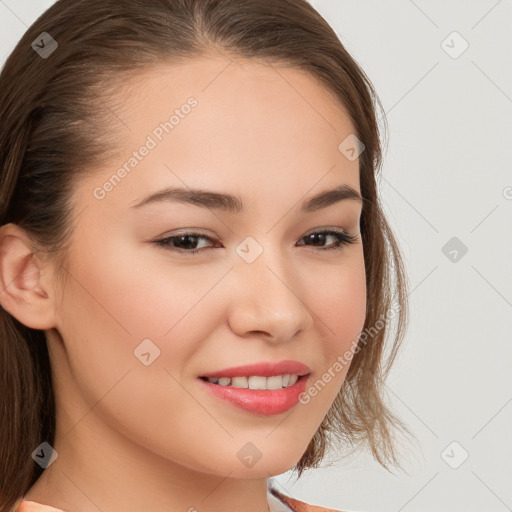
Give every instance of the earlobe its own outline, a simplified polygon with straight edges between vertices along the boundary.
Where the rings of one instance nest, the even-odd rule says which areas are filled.
[[[43,266],[41,260],[33,253],[30,239],[24,230],[13,223],[9,223],[0,228],[0,303],[3,308],[23,324],[30,328],[44,330],[55,327],[55,316],[52,290],[47,290],[43,284],[42,273]]]

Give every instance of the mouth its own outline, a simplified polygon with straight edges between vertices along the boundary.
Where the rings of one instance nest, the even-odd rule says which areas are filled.
[[[309,373],[304,375],[292,374],[275,375],[266,377],[257,375],[229,377],[200,377],[200,379],[215,385],[240,389],[263,390],[278,390],[292,386],[299,380],[307,376]]]
[[[198,380],[205,389],[222,403],[240,410],[261,416],[269,416],[283,413],[297,406],[301,394],[305,391],[310,374],[303,375],[287,374],[267,377],[255,375],[251,376],[223,377],[217,378],[200,376]]]

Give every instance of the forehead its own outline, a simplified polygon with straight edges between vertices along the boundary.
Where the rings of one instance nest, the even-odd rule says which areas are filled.
[[[106,179],[127,163],[142,146],[152,146],[128,173],[110,195],[109,200],[114,200],[114,195],[127,204],[163,185],[175,185],[216,189],[220,186],[235,193],[249,189],[253,192],[287,188],[299,198],[322,179],[321,188],[346,183],[359,190],[359,160],[349,161],[338,149],[339,144],[355,131],[349,116],[330,91],[317,78],[302,70],[281,64],[267,64],[252,59],[226,58],[216,55],[191,59],[178,63],[158,64],[126,83],[112,108],[115,115],[112,128],[119,133],[120,156],[105,168],[101,177],[96,176],[95,183]]]
[[[261,102],[273,107],[282,105],[282,109],[293,109],[294,113],[309,111],[334,130],[340,124],[340,115],[345,123],[351,123],[344,107],[331,89],[311,73],[289,64],[237,57],[228,57],[215,53],[210,55],[190,58],[169,63],[161,62],[147,68],[141,72],[131,76],[119,90],[119,94],[123,101],[117,104],[117,112],[125,121],[136,120],[139,114],[150,115],[155,109],[166,108],[170,109],[182,99],[193,95],[207,104],[220,103],[227,113],[233,109],[239,109],[257,105],[262,106]]]

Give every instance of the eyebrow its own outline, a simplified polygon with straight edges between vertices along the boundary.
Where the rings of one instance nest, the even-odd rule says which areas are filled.
[[[161,202],[175,202],[184,203],[211,209],[222,210],[231,213],[240,213],[245,211],[242,201],[233,195],[200,189],[195,189],[175,187],[169,187],[156,192],[146,197],[136,204],[131,208],[139,208],[149,204]],[[363,198],[355,189],[348,185],[344,184],[333,189],[324,191],[303,202],[299,211],[306,213],[310,213],[330,206],[341,201],[349,199],[364,202]]]

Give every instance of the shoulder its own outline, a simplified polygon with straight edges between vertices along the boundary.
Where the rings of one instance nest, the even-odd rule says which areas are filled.
[[[312,505],[296,499],[290,497],[280,492],[276,489],[270,486],[269,491],[271,493],[292,510],[295,512],[344,512],[337,510],[331,509],[319,506]]]

